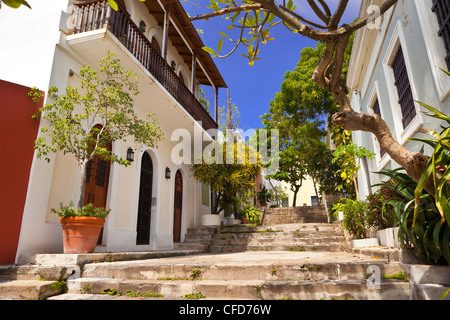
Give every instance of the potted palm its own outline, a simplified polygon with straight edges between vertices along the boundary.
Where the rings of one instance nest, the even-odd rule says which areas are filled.
[[[85,196],[86,180],[89,162],[97,157],[103,160],[127,166],[132,162],[113,152],[107,145],[119,140],[125,141],[126,137],[133,137],[135,143],[154,147],[163,135],[157,124],[153,114],[148,114],[146,119],[139,119],[134,111],[132,97],[139,93],[136,80],[138,76],[133,72],[124,70],[114,53],[108,52],[107,56],[100,60],[100,73],[89,66],[83,65],[80,71],[81,81],[81,90],[68,86],[64,95],[59,96],[57,88],[50,88],[48,94],[53,103],[44,105],[40,110],[42,118],[41,136],[34,142],[38,157],[50,161],[48,155],[59,151],[74,156],[80,169],[80,193],[76,208],[72,203],[52,211],[61,216],[60,222],[62,226],[66,244],[85,243],[74,239],[82,232],[90,232],[89,238],[95,238],[94,247],[84,248],[64,248],[65,253],[84,253],[93,252],[98,237],[106,217],[110,210],[103,208],[96,208],[90,203],[85,203]],[[69,231],[71,224],[78,226],[78,231]],[[30,97],[35,98],[34,93],[30,92]]]

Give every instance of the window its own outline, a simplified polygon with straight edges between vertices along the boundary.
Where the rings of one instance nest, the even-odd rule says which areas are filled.
[[[445,60],[447,64],[447,67],[450,71],[450,4],[448,0],[433,0],[432,11],[436,13],[439,26],[439,30],[438,34],[443,38],[446,50],[446,56]]]
[[[412,91],[408,75],[405,61],[403,53],[402,47],[400,46],[392,64],[392,68],[394,73],[395,83],[394,83],[397,89],[399,99],[398,103],[400,104],[401,108],[403,128],[405,129],[413,119],[416,115],[416,113]]]
[[[311,206],[318,206],[319,204],[318,197],[316,196],[311,196]]]
[[[381,114],[380,107],[378,99],[377,99],[374,104],[373,106],[373,110],[375,114],[379,115],[381,118]],[[380,157],[382,158],[386,153],[386,151],[382,148],[380,146]]]

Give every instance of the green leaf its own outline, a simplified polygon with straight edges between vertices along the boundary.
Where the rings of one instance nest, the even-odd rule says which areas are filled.
[[[217,48],[217,53],[219,54],[222,48],[224,40],[225,39],[221,38],[218,43]]]
[[[110,5],[113,10],[118,11],[118,7],[117,3],[113,0],[108,0],[109,5]]]
[[[450,287],[446,289],[442,295],[441,294],[440,300],[444,300],[444,299],[450,291]]]
[[[419,101],[415,101],[424,107],[425,108],[434,113],[435,114],[426,114],[432,117],[440,119],[445,121],[449,123],[450,125],[450,117],[446,115],[438,110],[430,106]]]
[[[208,47],[202,47],[203,50],[211,54],[216,55],[216,52],[212,49]]]
[[[19,8],[21,5],[25,5],[27,7],[31,9],[31,6],[24,0],[3,0],[3,3],[8,6],[15,9]]]

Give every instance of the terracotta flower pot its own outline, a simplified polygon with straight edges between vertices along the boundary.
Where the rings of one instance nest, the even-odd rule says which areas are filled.
[[[69,254],[91,253],[94,252],[100,232],[104,224],[105,218],[77,216],[72,216],[70,217],[66,217],[60,218],[60,222],[63,229],[63,237],[64,253]]]

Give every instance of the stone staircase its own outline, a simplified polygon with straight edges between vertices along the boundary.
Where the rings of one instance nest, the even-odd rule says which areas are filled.
[[[375,260],[369,257],[344,253],[336,253],[332,255],[328,252],[258,252],[257,251],[215,255],[213,254],[150,260],[89,264],[84,267],[82,277],[68,281],[68,293],[50,299],[90,299],[101,297],[117,298],[121,297],[178,299],[192,297],[201,297],[205,299],[272,300],[291,299],[301,300],[308,299],[387,299],[410,299],[409,283],[397,280],[381,280],[379,289],[368,290],[366,270],[371,266],[377,266],[382,275],[394,274],[401,271],[401,263]]]
[[[211,241],[210,253],[222,253],[252,251],[326,251],[330,252],[345,251],[347,247],[346,243],[346,239],[340,225],[336,224],[314,223],[299,223],[295,224],[289,224],[269,226],[243,226],[239,225],[223,227],[213,234]]]
[[[256,226],[196,227],[188,230],[185,243],[179,244],[175,250],[164,252],[134,253],[103,253],[83,255],[36,255],[29,264],[21,266],[0,267],[0,299],[96,300],[150,299],[167,300],[180,300],[198,298],[206,300],[249,300],[280,300],[284,299],[305,300],[333,299],[370,300],[390,300],[419,298],[411,292],[411,283],[386,277],[406,272],[401,262],[393,260],[391,255],[381,256],[351,252],[347,251],[346,240],[339,225],[319,223],[295,223],[286,225]],[[183,249],[195,246],[196,250]]]

